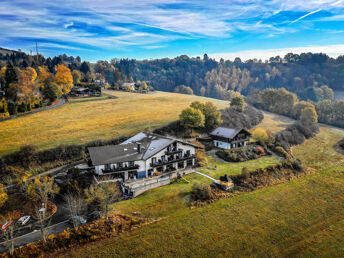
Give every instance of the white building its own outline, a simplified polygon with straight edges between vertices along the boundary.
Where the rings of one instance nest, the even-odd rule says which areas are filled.
[[[96,175],[110,175],[115,178],[118,178],[125,182],[131,179],[136,179],[152,177],[156,174],[161,174],[157,172],[165,173],[187,168],[195,165],[195,150],[196,146],[190,143],[179,140],[150,133],[141,132],[122,143],[118,145],[112,145],[97,147],[92,147],[88,148],[92,164],[95,168]]]
[[[250,140],[251,136],[251,133],[244,129],[229,128],[223,127],[218,127],[210,133],[210,135],[213,141],[214,146],[218,148],[226,149],[230,149],[242,147],[246,146]]]

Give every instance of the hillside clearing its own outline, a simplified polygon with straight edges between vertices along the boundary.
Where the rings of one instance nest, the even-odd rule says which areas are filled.
[[[61,144],[78,144],[100,139],[108,139],[117,137],[123,135],[128,135],[136,133],[146,128],[161,126],[177,119],[180,112],[193,101],[197,100],[202,101],[211,101],[216,104],[219,108],[224,108],[228,106],[228,102],[219,100],[189,95],[171,93],[159,92],[152,94],[141,94],[113,91],[105,91],[106,94],[112,95],[118,97],[115,99],[108,99],[107,97],[95,98],[88,98],[72,99],[70,103],[58,108],[2,122],[0,125],[0,137],[1,141],[0,152],[0,156],[16,151],[23,145],[31,144],[35,145],[40,149],[45,149],[57,146]]]

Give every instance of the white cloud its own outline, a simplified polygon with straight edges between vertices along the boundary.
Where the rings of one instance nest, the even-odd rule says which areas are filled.
[[[253,59],[255,58],[263,60],[267,60],[271,57],[279,56],[284,57],[287,53],[291,53],[298,54],[310,52],[315,53],[325,53],[332,57],[336,57],[340,55],[344,55],[344,44],[337,44],[339,45],[315,46],[310,46],[290,48],[270,49],[263,49],[265,50],[260,49],[244,51],[233,52],[223,53],[219,53],[207,54],[212,58],[216,58],[214,59],[219,60],[222,58],[226,60],[234,60],[237,56],[243,60]]]

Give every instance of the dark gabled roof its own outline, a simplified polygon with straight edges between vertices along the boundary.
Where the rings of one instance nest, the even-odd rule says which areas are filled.
[[[139,160],[143,157],[144,146],[141,145],[141,153],[138,152],[136,143],[134,144],[115,145],[111,145],[96,147],[89,147],[88,149],[90,156],[93,165],[99,165],[110,164],[118,162],[123,162]]]
[[[101,165],[119,162],[124,162],[140,160],[146,160],[157,153],[176,141],[199,148],[199,147],[192,144],[175,139],[158,135],[156,134],[142,132],[117,145],[112,145],[97,147],[90,147],[88,148],[93,165]],[[141,151],[139,154],[137,147],[139,142],[141,147]]]
[[[232,139],[242,131],[244,131],[250,135],[252,134],[246,130],[242,128],[231,128],[223,127],[219,127],[215,129],[209,134],[212,136],[217,136],[225,138]]]

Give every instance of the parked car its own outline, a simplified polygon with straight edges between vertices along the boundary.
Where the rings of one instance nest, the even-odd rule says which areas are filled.
[[[12,220],[5,222],[1,227],[1,231],[3,232],[7,230],[7,228],[13,224],[13,220]]]
[[[73,217],[69,220],[69,224],[72,225],[73,225],[73,221],[76,221],[81,225],[85,224],[87,221],[87,220],[79,216],[75,216]]]
[[[28,215],[26,216],[24,216],[20,218],[17,222],[19,225],[23,226],[27,224],[31,217]]]

